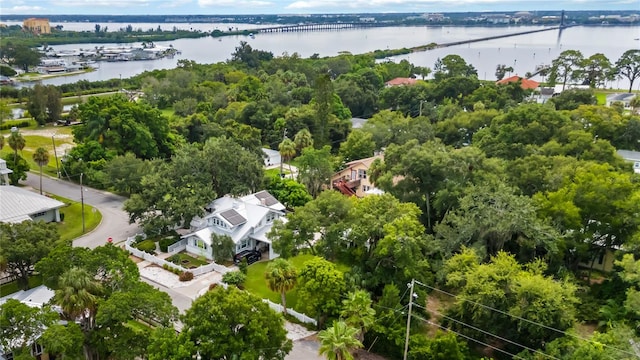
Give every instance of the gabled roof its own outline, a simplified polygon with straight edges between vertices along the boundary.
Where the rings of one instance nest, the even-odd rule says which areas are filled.
[[[27,190],[13,186],[6,186],[0,186],[0,222],[20,222],[26,220],[31,220],[30,216],[38,213],[60,208],[66,205],[58,200],[49,198]]]
[[[515,75],[498,81],[497,80],[496,84],[506,84],[521,81],[521,88],[526,89],[530,89],[532,90],[538,88],[539,84],[539,83],[533,80],[528,79],[520,77],[520,76]]]
[[[191,225],[198,228],[195,232],[183,236],[183,238],[191,236],[197,236],[208,244],[211,242],[211,234],[226,235],[230,236],[236,244],[247,237],[260,236],[259,233],[266,228],[270,228],[270,225],[260,225],[262,221],[270,212],[274,212],[284,214],[285,206],[280,203],[268,191],[262,191],[239,198],[234,198],[230,196],[226,196],[216,199],[206,207],[212,212],[201,219],[197,218],[192,221]],[[232,226],[227,229],[222,229],[216,226],[208,226],[208,220],[215,217],[223,219]]]
[[[623,158],[630,161],[640,161],[640,152],[627,150],[617,150],[618,155],[619,155]]]
[[[388,81],[385,84],[388,86],[396,86],[409,85],[413,85],[417,83],[417,79],[413,78],[403,78],[399,77]]]
[[[384,155],[375,155],[375,156],[367,158],[355,160],[347,163],[345,164],[347,168],[349,168],[359,164],[363,164],[367,167],[369,167],[374,160],[377,159],[384,159]]]

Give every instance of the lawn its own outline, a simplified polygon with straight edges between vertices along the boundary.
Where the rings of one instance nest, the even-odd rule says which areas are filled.
[[[272,169],[268,169],[264,171],[265,177],[266,177],[270,178],[279,176],[280,172],[280,168],[274,168]],[[286,167],[282,169],[285,174],[289,174],[290,172]]]
[[[59,223],[58,232],[61,240],[72,240],[83,235],[82,228],[82,207],[81,203],[57,196],[53,195],[49,195],[50,197],[63,202],[68,205],[61,208],[60,212],[65,214],[64,221]],[[100,223],[102,219],[101,213],[94,208],[86,204],[84,205],[85,219],[85,234],[96,228]]]
[[[18,292],[20,289],[16,281],[0,285],[0,297],[4,297],[4,296]],[[34,275],[29,277],[29,289],[34,288],[42,284],[42,279],[41,275]]]
[[[600,92],[596,92],[595,94],[597,101],[597,105],[606,105],[606,101],[607,93]]]
[[[186,253],[182,252],[170,257],[166,260],[181,266],[185,268],[190,269],[196,268],[200,266],[210,264],[204,260],[198,259]]]
[[[269,262],[261,262],[263,261],[252,264],[248,267],[247,278],[244,284],[245,289],[258,297],[271,300],[275,303],[280,304],[280,294],[272,291],[268,288],[265,277],[266,268]],[[295,288],[286,294],[287,307],[295,309],[296,311],[303,312],[300,306],[298,306],[297,290]],[[299,270],[303,267],[304,263],[316,257],[314,255],[306,254],[301,254],[288,260]],[[350,270],[346,265],[337,264],[338,269],[344,272]]]
[[[57,176],[56,159],[53,152],[53,145],[52,138],[43,136],[33,135],[25,135],[25,148],[17,153],[27,161],[31,169],[39,172],[39,167],[33,160],[33,155],[38,147],[42,147],[49,152],[49,161],[47,165],[43,166],[43,173],[53,176]],[[54,138],[56,149],[60,152],[61,147],[67,147],[74,144],[70,138]],[[7,145],[0,152],[0,157],[5,158],[15,152]],[[57,129],[59,133],[66,133],[71,131],[70,127],[58,127]]]

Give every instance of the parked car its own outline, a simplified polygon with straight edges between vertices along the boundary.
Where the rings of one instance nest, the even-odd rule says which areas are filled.
[[[242,259],[246,259],[247,260],[247,264],[251,264],[260,260],[261,258],[261,254],[259,251],[255,250],[246,250],[236,254],[234,257],[234,262],[237,266],[242,260]]]

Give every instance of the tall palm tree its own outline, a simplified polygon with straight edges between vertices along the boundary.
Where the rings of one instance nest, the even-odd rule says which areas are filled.
[[[297,270],[291,263],[286,260],[281,258],[277,258],[267,266],[265,276],[269,289],[275,292],[279,292],[281,296],[281,301],[283,308],[283,313],[287,315],[286,302],[286,292],[294,288],[297,282]]]
[[[321,342],[319,350],[319,355],[325,355],[328,360],[354,360],[351,351],[362,347],[363,345],[356,337],[359,330],[348,325],[343,321],[334,321],[333,326],[319,332],[318,336]]]
[[[4,136],[0,135],[0,151],[3,148],[5,139]]]
[[[22,151],[26,145],[26,141],[22,135],[19,131],[14,131],[16,132],[11,132],[10,136],[8,138],[8,144],[14,151],[14,165],[17,161],[17,154],[19,150]]]
[[[73,267],[60,276],[59,283],[59,289],[55,291],[54,302],[60,306],[66,318],[72,321],[80,317],[82,326],[86,329],[93,327],[93,322],[95,314],[97,310],[98,296],[101,291],[101,285],[83,268]]]
[[[38,147],[33,155],[33,159],[35,163],[39,165],[40,171],[40,193],[42,196],[42,169],[44,165],[48,164],[49,160],[49,154],[47,150],[42,147]]]
[[[340,315],[347,325],[354,327],[359,330],[355,337],[362,342],[364,339],[364,335],[367,329],[374,323],[375,317],[375,311],[372,307],[372,301],[369,293],[364,290],[358,290],[347,293],[347,299],[343,300],[343,309]]]
[[[295,155],[296,153],[296,148],[294,142],[288,138],[285,138],[279,145],[279,151],[283,161],[291,160]],[[289,164],[290,172],[292,173],[290,161]],[[281,163],[281,174],[282,172],[282,161]]]
[[[298,131],[294,137],[294,142],[296,146],[296,149],[301,153],[304,148],[311,146],[313,146],[313,138],[311,134],[308,129],[305,128]]]

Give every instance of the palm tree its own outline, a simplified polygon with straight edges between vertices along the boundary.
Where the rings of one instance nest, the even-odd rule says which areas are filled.
[[[283,161],[290,160],[295,156],[296,152],[296,148],[294,142],[288,138],[285,138],[279,145],[279,151]],[[289,165],[290,171],[292,174],[291,166],[290,162]],[[281,163],[281,174],[282,172],[282,162]]]
[[[305,128],[301,130],[294,136],[294,142],[297,150],[301,153],[304,148],[311,146],[313,146],[313,138],[311,134],[308,129]]]
[[[356,337],[358,330],[355,328],[348,325],[343,321],[334,321],[333,326],[325,330],[320,331],[318,335],[321,343],[319,350],[319,355],[326,355],[328,360],[353,360],[352,350],[363,347],[363,345]]]
[[[281,296],[281,301],[283,308],[283,313],[287,315],[286,302],[286,292],[294,288],[297,282],[297,270],[291,263],[286,260],[281,258],[277,258],[267,266],[265,276],[269,289],[275,292],[279,292]]]
[[[359,330],[355,337],[361,342],[364,340],[364,335],[367,329],[374,323],[375,317],[375,311],[372,307],[372,301],[369,293],[364,290],[358,290],[347,293],[347,299],[343,300],[343,309],[340,315],[347,325],[354,327]]]
[[[60,276],[59,283],[59,289],[55,291],[54,302],[60,306],[66,318],[72,321],[80,317],[82,326],[86,328],[92,328],[94,316],[97,310],[98,296],[101,291],[101,286],[84,268],[73,267]]]
[[[49,160],[49,154],[45,148],[39,147],[39,149],[38,147],[33,155],[33,159],[35,163],[39,165],[40,171],[40,193],[42,196],[42,169],[44,165],[48,164]]]
[[[0,151],[3,148],[5,139],[4,136],[0,135]]]
[[[22,151],[24,148],[26,144],[26,142],[23,136],[18,132],[20,131],[14,131],[16,132],[11,132],[10,136],[8,138],[8,143],[10,147],[14,150],[14,164],[17,163],[17,156],[18,150]]]

